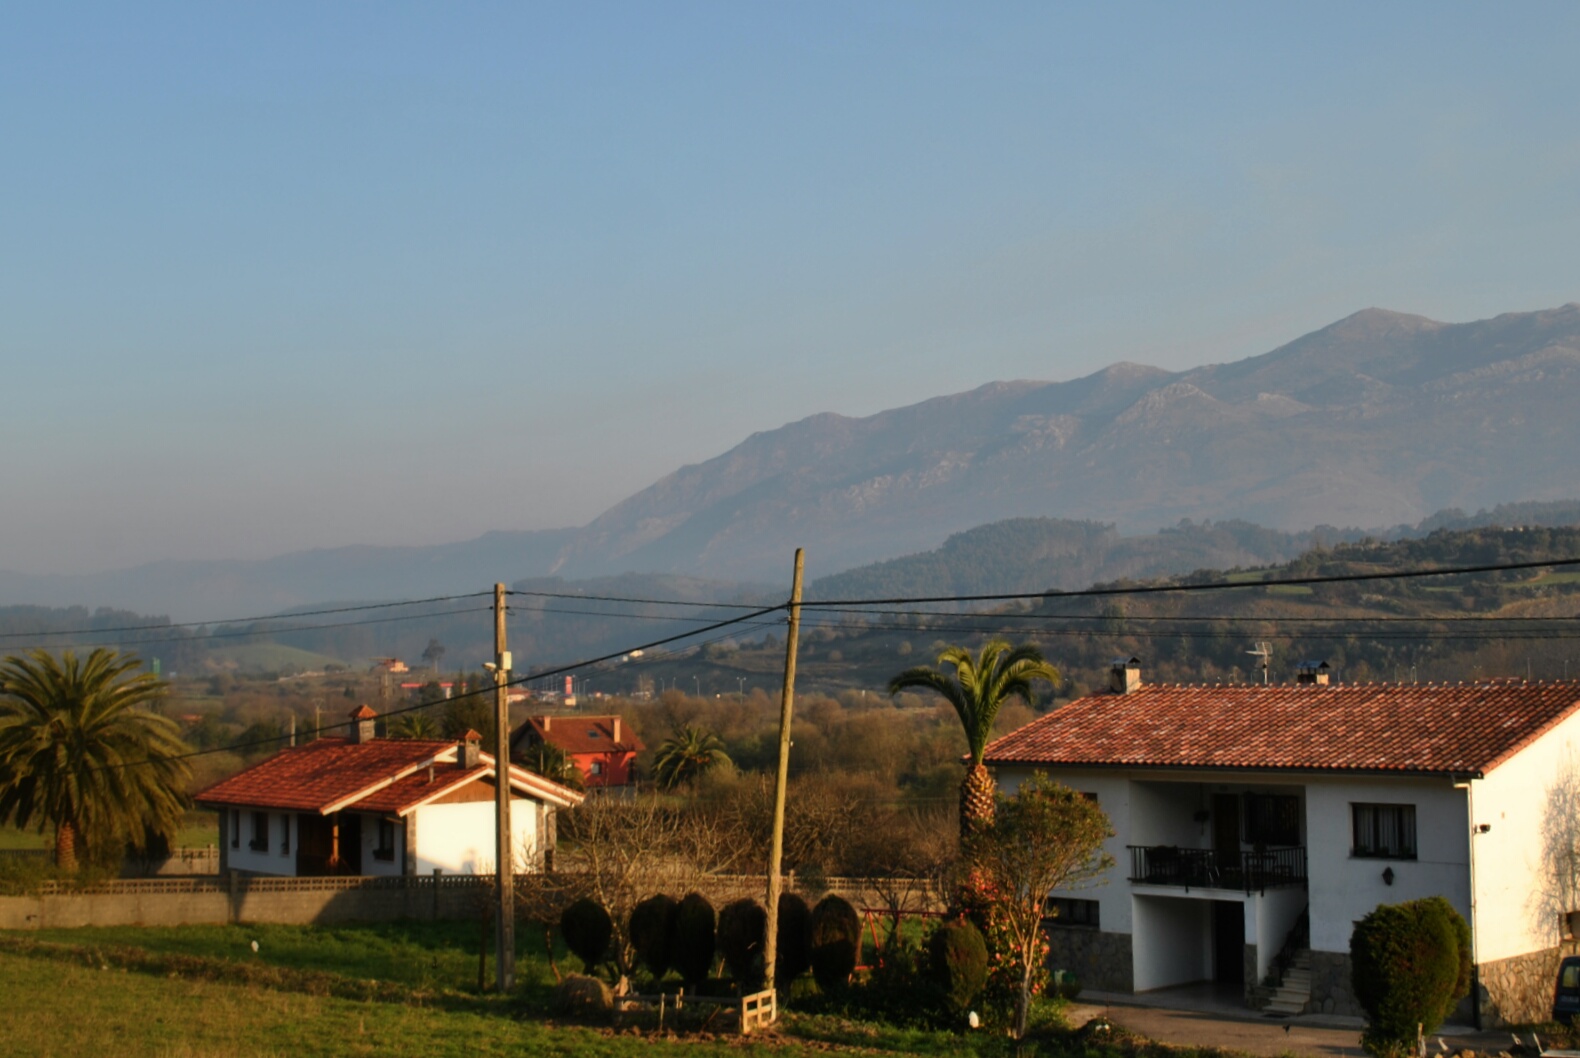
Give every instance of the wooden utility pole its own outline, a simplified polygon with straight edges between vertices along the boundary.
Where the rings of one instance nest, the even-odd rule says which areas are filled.
[[[508,686],[511,658],[506,646],[506,591],[504,583],[496,583],[494,590],[495,661],[492,667],[495,681],[496,787],[496,885],[498,897],[496,920],[496,983],[498,992],[505,993],[513,990],[515,946],[512,831],[511,826],[510,749],[510,728]]]
[[[782,887],[781,868],[788,767],[791,742],[791,731],[803,571],[803,549],[798,548],[795,553],[791,598],[789,603],[785,669],[782,694],[778,759],[771,843],[768,868],[767,907],[767,924],[765,942],[765,983],[768,990],[774,990],[778,937],[778,906]]]

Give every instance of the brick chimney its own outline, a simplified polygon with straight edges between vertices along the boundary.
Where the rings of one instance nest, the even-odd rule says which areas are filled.
[[[480,762],[481,744],[481,736],[477,731],[469,729],[464,735],[459,744],[458,763],[463,770],[470,770],[478,766]]]
[[[373,741],[376,737],[376,722],[378,714],[367,705],[363,704],[351,714],[350,718],[353,722],[351,733],[351,742],[355,744],[361,744]]]
[[[1118,657],[1111,660],[1109,672],[1109,691],[1115,694],[1129,694],[1139,689],[1141,685],[1140,659],[1136,657]]]
[[[611,727],[613,741],[617,744],[621,742],[622,724],[620,716],[615,716],[611,718],[612,722]]]
[[[1307,660],[1299,663],[1296,672],[1296,684],[1301,685],[1310,685],[1325,686],[1329,684],[1330,678],[1330,666],[1326,661],[1312,660]]]

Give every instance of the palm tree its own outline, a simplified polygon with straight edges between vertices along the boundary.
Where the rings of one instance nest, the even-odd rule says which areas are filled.
[[[678,729],[660,745],[654,757],[653,772],[655,780],[662,789],[669,790],[680,784],[692,784],[713,768],[732,763],[725,750],[724,744],[717,735],[698,727],[688,725]]]
[[[190,771],[181,755],[189,750],[173,722],[148,708],[162,697],[165,685],[151,674],[136,672],[141,663],[136,656],[100,647],[83,659],[66,650],[58,659],[41,649],[0,661],[0,822],[55,827],[55,861],[62,871],[76,870],[80,845],[90,852],[110,849],[123,841],[142,848],[154,839],[173,835],[180,825]]]
[[[421,711],[413,711],[398,717],[390,726],[390,736],[398,739],[421,740],[438,740],[441,736],[441,729],[438,720],[428,713]]]
[[[536,741],[524,749],[515,759],[525,768],[550,780],[575,789],[583,789],[584,779],[579,769],[564,750],[547,742]]]
[[[1063,678],[1035,647],[1028,645],[1013,647],[1003,639],[985,642],[975,659],[967,648],[956,646],[946,648],[936,657],[939,668],[915,667],[896,675],[887,686],[891,695],[910,688],[932,689],[952,704],[962,723],[967,740],[969,764],[961,786],[959,811],[962,837],[971,834],[993,821],[995,784],[982,759],[998,712],[1006,699],[1018,696],[1031,703],[1033,699],[1032,680],[1044,680],[1057,686]],[[953,669],[952,675],[939,670],[946,665]]]

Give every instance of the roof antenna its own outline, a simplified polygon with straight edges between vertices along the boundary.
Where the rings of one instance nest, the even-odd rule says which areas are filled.
[[[1264,686],[1269,684],[1269,663],[1272,652],[1270,643],[1260,640],[1256,645],[1257,649],[1245,652],[1249,655],[1260,658]]]

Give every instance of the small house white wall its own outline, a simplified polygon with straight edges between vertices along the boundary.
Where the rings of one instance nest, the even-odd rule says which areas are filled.
[[[224,810],[227,818],[223,841],[227,843],[227,864],[230,869],[260,874],[279,876],[296,876],[297,831],[295,813],[268,812],[269,841],[267,851],[255,851],[250,846],[253,836],[253,811],[243,809],[235,815],[230,815],[231,810]],[[240,825],[239,842],[229,845],[235,835],[231,828],[238,816]],[[290,838],[288,846],[282,840],[288,831]]]
[[[416,873],[420,875],[430,874],[437,868],[448,874],[475,874],[492,872],[495,865],[495,804],[491,801],[427,805],[417,809]],[[537,802],[516,797],[512,800],[511,823],[516,871],[528,871],[536,864],[538,847]]]
[[[1306,786],[1307,855],[1312,949],[1347,953],[1354,922],[1381,904],[1392,904],[1433,895],[1443,895],[1469,920],[1468,822],[1465,795],[1446,778],[1420,779],[1370,779],[1311,777]],[[1351,856],[1353,803],[1414,804],[1418,853],[1414,860]],[[1392,886],[1383,880],[1384,871],[1390,868],[1394,877]]]
[[[405,837],[404,821],[394,824],[394,856],[388,860],[379,859],[373,854],[378,846],[378,829],[382,814],[358,813],[361,817],[360,861],[362,874],[366,876],[398,876],[403,874]]]
[[[1210,839],[1206,824],[1197,822],[1193,817],[1198,810],[1205,808],[1206,787],[1199,783],[1155,782],[1135,782],[1131,785],[1131,819],[1129,844],[1149,846],[1209,847]]]
[[[1247,943],[1257,946],[1257,980],[1262,980],[1268,973],[1278,952],[1308,901],[1308,892],[1303,888],[1269,888],[1264,894],[1250,896],[1246,902],[1245,938]]]
[[[1136,896],[1132,898],[1134,930],[1132,938],[1134,989],[1139,992],[1207,979],[1212,976],[1212,900]]]
[[[1472,785],[1473,824],[1491,828],[1468,839],[1475,843],[1476,954],[1479,961],[1488,962],[1550,948],[1560,942],[1560,914],[1577,910],[1575,884],[1558,885],[1558,869],[1546,847],[1553,838],[1561,846],[1580,840],[1580,805],[1573,800],[1580,791],[1580,716],[1572,716]]]

